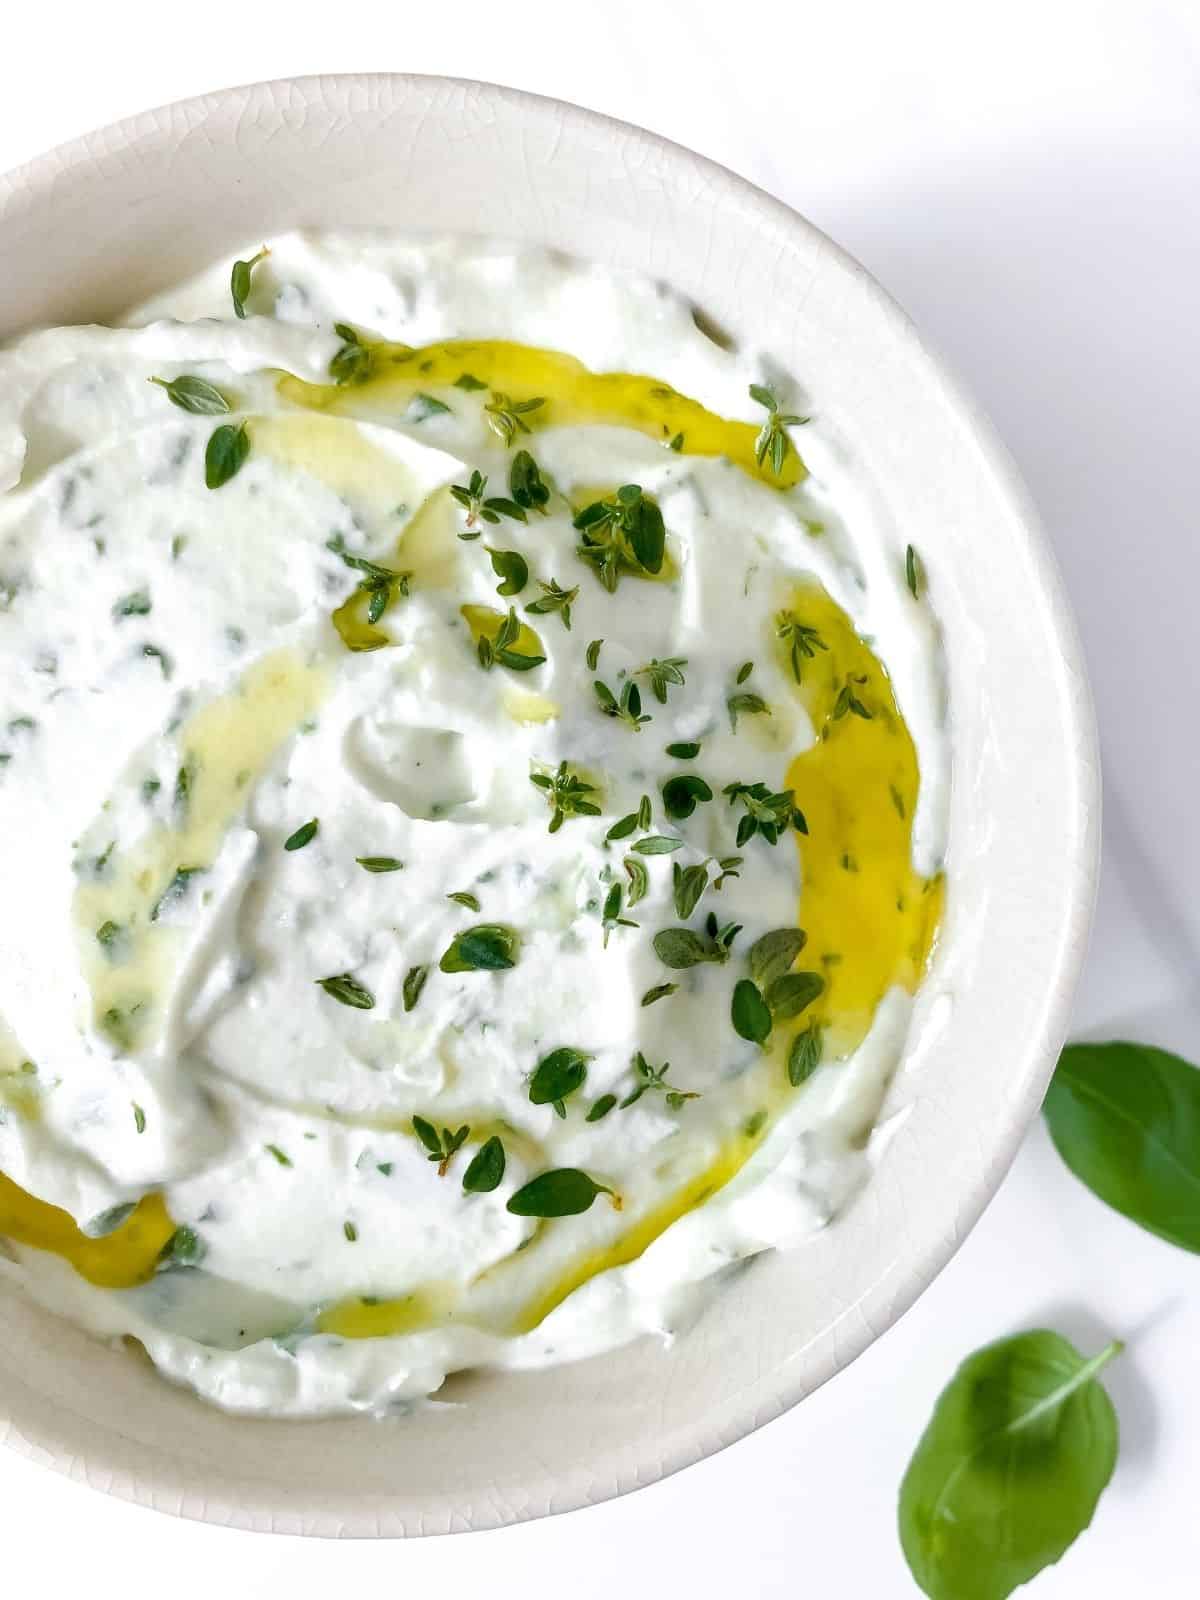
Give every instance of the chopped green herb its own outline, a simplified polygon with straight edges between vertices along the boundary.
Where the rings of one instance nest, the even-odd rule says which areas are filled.
[[[465,532],[458,535],[460,539],[470,540],[480,537],[479,523],[497,524],[503,515],[521,522],[527,522],[526,511],[520,504],[502,497],[485,497],[488,478],[476,469],[472,473],[467,485],[452,485],[449,492],[454,500],[466,510]]]
[[[520,946],[518,935],[512,929],[498,924],[480,924],[461,933],[455,937],[439,963],[441,971],[451,973],[474,971],[502,971],[516,967]]]
[[[714,883],[714,890],[719,892],[722,888],[727,878],[737,878],[741,876],[738,870],[743,863],[744,858],[738,854],[720,858],[717,863],[720,872]]]
[[[762,836],[768,844],[775,845],[782,830],[790,824],[801,832],[808,832],[802,814],[794,807],[794,795],[792,789],[773,794],[761,781],[753,784],[735,783],[726,786],[722,792],[729,797],[731,807],[740,800],[745,810],[737,828],[736,843],[739,848],[757,834]]]
[[[595,639],[588,644],[585,658],[588,670],[593,672],[597,669],[600,652],[603,644],[603,639]]]
[[[545,397],[537,397],[517,402],[503,392],[493,390],[489,401],[484,406],[485,421],[507,448],[511,446],[519,432],[528,434],[532,431],[526,419],[532,413],[545,405]]]
[[[777,613],[775,620],[777,637],[788,644],[792,674],[797,684],[802,682],[804,660],[813,658],[818,650],[827,651],[828,647],[821,638],[818,630],[804,624],[790,611],[784,610]]]
[[[528,511],[537,510],[544,515],[551,489],[543,479],[535,460],[527,450],[520,450],[514,456],[510,467],[509,484],[513,501]]]
[[[906,549],[905,562],[905,572],[907,586],[914,600],[920,599],[920,590],[923,573],[919,558],[913,545],[909,544]]]
[[[728,925],[719,929],[715,917],[711,916],[706,921],[707,938],[702,937],[689,928],[679,927],[665,929],[656,934],[652,942],[656,953],[663,963],[674,970],[684,970],[703,963],[723,964],[728,961],[732,942],[740,930],[739,925]]]
[[[621,915],[622,907],[623,889],[620,883],[613,883],[606,896],[602,912],[603,938],[604,947],[607,948],[609,937],[615,927],[637,928],[639,924]]]
[[[144,644],[141,651],[143,658],[157,660],[164,679],[168,679],[172,676],[173,668],[173,662],[168,654],[153,644]]]
[[[654,855],[669,854],[683,847],[684,843],[683,839],[660,835],[651,835],[634,843],[630,848],[635,852],[642,855]]]
[[[487,385],[470,373],[464,371],[454,382],[454,387],[466,392],[477,392],[486,389]]]
[[[414,1114],[412,1121],[414,1131],[425,1148],[429,1160],[437,1164],[439,1176],[444,1176],[454,1155],[461,1147],[469,1135],[469,1126],[463,1125],[453,1132],[444,1126],[439,1130],[426,1119]]]
[[[356,1242],[359,1236],[356,1224],[352,1221],[348,1219],[343,1223],[343,1231],[346,1239],[350,1242]]]
[[[772,1032],[772,1018],[770,1010],[758,987],[750,979],[738,979],[733,991],[731,1006],[731,1017],[734,1029],[742,1038],[760,1045],[764,1044]]]
[[[679,985],[669,982],[656,985],[646,991],[641,1000],[641,1007],[645,1008],[655,1003],[659,1000],[677,992]]]
[[[151,911],[151,921],[157,921],[164,912],[171,909],[181,901],[187,894],[191,878],[205,870],[200,868],[186,868],[182,867],[177,869]]]
[[[506,1166],[506,1155],[501,1139],[493,1134],[477,1150],[464,1173],[462,1189],[469,1193],[488,1193],[494,1191],[503,1179]]]
[[[292,852],[303,848],[310,843],[319,831],[319,819],[313,818],[295,830],[287,839],[284,844],[285,851]]]
[[[856,693],[856,686],[860,687],[869,681],[865,674],[861,675],[850,674],[838,694],[830,719],[836,721],[842,719],[848,712],[864,720],[872,720],[872,713],[863,703]]]
[[[355,859],[357,864],[365,870],[373,874],[381,874],[403,870],[405,864],[396,858],[388,856],[363,856]]]
[[[610,1093],[606,1093],[598,1098],[590,1108],[585,1119],[589,1123],[594,1123],[604,1118],[617,1104],[617,1095]]]
[[[452,414],[451,407],[435,397],[426,393],[419,392],[414,394],[401,420],[410,424],[418,424],[435,415]]]
[[[787,1072],[789,1081],[793,1087],[798,1087],[808,1079],[820,1064],[823,1048],[823,1030],[815,1020],[809,1022],[807,1026],[795,1035],[790,1046],[787,1061]]]
[[[777,477],[781,474],[788,455],[794,447],[786,428],[806,424],[810,418],[780,412],[776,395],[770,386],[754,384],[749,387],[750,397],[766,409],[767,414],[755,442],[755,461],[760,466],[769,459],[772,470]]]
[[[587,1066],[591,1056],[572,1047],[563,1046],[554,1050],[540,1060],[530,1079],[528,1092],[531,1103],[538,1105],[551,1104],[560,1117],[565,1117],[565,1100],[582,1086],[586,1078]]]
[[[289,1156],[277,1145],[272,1143],[268,1143],[264,1147],[281,1167],[290,1168],[293,1164]]]
[[[612,1189],[597,1182],[579,1169],[560,1167],[537,1175],[509,1198],[506,1209],[513,1215],[552,1218],[575,1215],[586,1212],[598,1194],[607,1194],[617,1200]]]
[[[478,912],[480,908],[480,902],[474,894],[468,891],[457,891],[446,895],[447,899],[461,905],[474,912]]]
[[[217,427],[208,440],[205,455],[205,482],[208,489],[215,490],[227,483],[238,473],[248,457],[250,445],[246,422],[236,425],[224,424]]]
[[[683,670],[688,664],[686,658],[668,658],[661,661],[653,657],[647,665],[637,670],[637,675],[647,677],[656,699],[663,704],[667,703],[669,686],[685,686],[685,679]]]
[[[371,374],[373,362],[371,349],[363,343],[359,334],[351,325],[341,322],[334,324],[334,332],[344,342],[330,361],[329,374],[339,386],[365,382]]]
[[[676,759],[683,760],[693,760],[699,755],[702,747],[700,742],[677,742],[669,744],[665,747],[665,753]]]
[[[677,453],[682,451],[684,447],[685,436],[683,432],[677,432],[669,441],[668,448],[672,451]]]
[[[594,571],[605,589],[614,593],[622,575],[655,575],[661,571],[665,552],[665,530],[661,512],[656,502],[645,496],[639,485],[623,485],[611,499],[592,503],[576,515],[573,525],[582,535],[577,553]]]
[[[578,587],[564,589],[554,580],[547,582],[538,579],[538,585],[544,593],[536,600],[526,605],[525,609],[528,613],[536,615],[548,614],[558,611],[566,631],[571,631],[571,607],[578,596]]]
[[[144,1133],[146,1126],[146,1118],[144,1110],[138,1103],[134,1102],[132,1105],[135,1129],[138,1134]]]
[[[670,1069],[669,1061],[657,1069],[651,1066],[639,1050],[634,1056],[632,1064],[636,1079],[634,1088],[620,1101],[620,1108],[624,1109],[633,1105],[647,1092],[663,1092],[667,1105],[672,1109],[679,1109],[689,1100],[700,1098],[699,1092],[688,1092],[677,1090],[666,1081],[666,1076]]]
[[[115,619],[132,616],[146,616],[152,611],[152,603],[148,590],[144,588],[133,592],[119,599],[112,608],[112,614]]]
[[[257,253],[248,260],[236,260],[231,270],[230,289],[235,314],[240,320],[246,317],[245,303],[251,291],[251,278],[254,267],[269,255],[269,249],[264,245]]]
[[[690,918],[708,885],[708,863],[703,863],[686,867],[675,861],[672,865],[673,895],[676,913],[683,922]]]
[[[753,715],[771,715],[770,708],[762,697],[753,692],[740,692],[729,697],[726,702],[732,729],[736,731],[738,716],[746,714]]]
[[[562,761],[553,777],[545,773],[532,773],[529,781],[546,792],[547,801],[553,810],[548,832],[557,832],[566,818],[572,816],[597,816],[601,814],[600,806],[586,797],[596,792],[595,786],[570,772],[566,761]]]
[[[409,969],[403,981],[403,1007],[405,1012],[411,1012],[417,1004],[428,976],[428,966],[418,965]]]
[[[625,680],[619,701],[606,684],[598,679],[593,682],[593,688],[602,713],[622,721],[634,731],[640,732],[641,726],[652,718],[648,714],[642,714],[640,690],[632,679]]]
[[[376,1000],[370,991],[348,972],[323,978],[315,981],[330,997],[351,1008],[358,1009],[373,1009]]]
[[[177,1227],[159,1252],[158,1261],[162,1267],[188,1269],[198,1266],[205,1259],[207,1248],[203,1240],[191,1226],[185,1224]]]
[[[198,415],[216,415],[230,412],[231,406],[221,391],[205,380],[194,376],[182,375],[169,381],[156,377],[149,378],[149,382],[163,388],[172,404],[187,412]]]
[[[123,930],[120,925],[111,920],[106,920],[98,929],[96,933],[96,939],[106,952],[111,954],[113,950],[121,941]]]

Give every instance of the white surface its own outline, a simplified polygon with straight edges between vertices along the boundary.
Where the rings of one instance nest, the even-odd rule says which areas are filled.
[[[1199,919],[1187,890],[1200,862],[1191,827],[1197,758],[1185,710],[1192,584],[1199,573],[1191,464],[1199,429],[1196,298],[1200,272],[1200,26],[1189,4],[1007,4],[985,22],[978,7],[865,5],[784,5],[734,17],[712,5],[578,4],[599,36],[572,44],[563,31],[568,7],[457,5],[449,31],[439,16],[344,1],[335,14],[305,4],[273,9],[210,3],[171,59],[159,8],[118,1],[72,18],[64,60],[64,9],[21,17],[21,49],[0,62],[0,168],[112,116],[222,83],[300,71],[378,66],[490,77],[556,93],[644,123],[725,162],[790,201],[864,260],[957,366],[1014,451],[1048,523],[1076,601],[1094,676],[1108,769],[1107,864],[1093,955],[1078,1014],[1081,1031],[1134,1033],[1194,1054]],[[1132,1347],[1109,1381],[1125,1429],[1123,1456],[1094,1528],[1034,1592],[1040,1597],[1192,1594],[1198,1542],[1193,1508],[1200,1395],[1191,1373],[1200,1324],[1195,1262],[1110,1215],[1061,1170],[1038,1129],[967,1246],[900,1326],[801,1408],[716,1458],[642,1494],[560,1520],[433,1544],[334,1546],[250,1537],[154,1517],[2,1456],[6,1571],[56,1555],[57,1579],[101,1596],[157,1593],[165,1575],[180,1600],[225,1586],[240,1594],[320,1594],[352,1584],[545,1597],[651,1593],[671,1585],[703,1600],[737,1584],[749,1594],[910,1595],[894,1534],[894,1490],[935,1393],[963,1353],[1001,1332],[1048,1321],[1089,1346],[1118,1331]]]

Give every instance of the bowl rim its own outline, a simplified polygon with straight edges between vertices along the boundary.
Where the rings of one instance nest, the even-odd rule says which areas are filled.
[[[613,1473],[599,1491],[595,1476],[556,1485],[553,1503],[496,1506],[491,1516],[475,1517],[468,1527],[499,1526],[600,1502],[667,1476],[734,1443],[791,1407],[848,1365],[907,1312],[957,1250],[1002,1182],[1039,1107],[1069,1021],[1076,981],[1085,958],[1098,878],[1101,792],[1098,732],[1079,635],[1055,557],[1016,464],[983,411],[898,303],[852,255],[796,210],[734,171],[656,132],[571,102],[493,82],[439,74],[352,72],[288,76],[233,85],[142,110],[58,144],[0,175],[0,218],[14,195],[37,202],[69,168],[94,159],[98,140],[111,152],[145,137],[148,123],[158,122],[161,137],[169,138],[178,118],[203,114],[233,99],[265,106],[287,91],[320,85],[342,92],[442,88],[505,101],[534,115],[551,114],[608,139],[632,136],[666,160],[700,173],[717,197],[763,211],[832,258],[895,331],[904,335],[943,390],[997,498],[1007,506],[1013,531],[1040,586],[1050,630],[1062,653],[1061,733],[1073,750],[1079,815],[1062,877],[1070,896],[1059,912],[1061,932],[1035,1024],[1030,1024],[1030,1058],[1041,1065],[1028,1072],[1002,1131],[989,1140],[989,1160],[956,1196],[956,1226],[907,1256],[901,1286],[891,1286],[879,1317],[856,1315],[817,1371],[786,1361],[772,1373],[769,1411],[750,1392],[715,1418],[698,1417],[686,1435],[666,1441],[633,1472]],[[150,1503],[192,1519],[329,1536],[388,1533],[348,1497],[342,1505],[307,1506],[302,1524],[289,1524],[296,1497],[238,1494],[239,1517],[219,1516],[181,1466],[164,1472],[159,1459]],[[130,1475],[128,1459],[82,1447],[69,1426],[42,1414],[37,1427],[0,1396],[0,1441],[39,1463],[135,1503],[148,1503],[147,1486]],[[868,1294],[848,1310],[864,1311]]]

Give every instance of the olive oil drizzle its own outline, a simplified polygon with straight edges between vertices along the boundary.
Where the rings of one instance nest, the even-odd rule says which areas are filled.
[[[792,449],[776,475],[769,462],[757,463],[754,446],[762,424],[725,419],[655,378],[627,373],[595,373],[566,353],[501,340],[451,340],[420,347],[362,340],[367,356],[358,380],[341,384],[313,384],[291,375],[280,376],[279,395],[300,407],[368,420],[379,417],[394,421],[416,394],[441,389],[439,397],[455,411],[469,407],[482,411],[489,390],[522,399],[540,397],[545,403],[525,418],[534,432],[550,426],[616,426],[636,430],[684,455],[725,457],[750,476],[776,489],[790,489],[807,475],[801,457]],[[454,388],[457,380],[467,373],[485,387],[478,395]]]

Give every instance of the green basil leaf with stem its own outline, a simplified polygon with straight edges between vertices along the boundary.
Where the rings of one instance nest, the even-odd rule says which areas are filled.
[[[1123,1347],[1116,1341],[1088,1360],[1055,1331],[1035,1330],[996,1341],[969,1355],[943,1391],[905,1473],[898,1502],[901,1545],[914,1579],[930,1600],[1002,1600],[1058,1559],[1088,1526],[1117,1461],[1118,1427],[1113,1405],[1096,1375]]]
[[[668,815],[676,820],[685,820],[693,814],[698,803],[707,803],[713,799],[713,791],[704,779],[694,774],[681,774],[667,779],[662,786],[664,807]]]
[[[181,375],[169,381],[156,377],[149,378],[149,382],[163,388],[172,404],[189,413],[197,415],[217,415],[229,413],[232,408],[220,390],[202,378],[190,375]]]
[[[316,980],[317,985],[323,989],[330,997],[349,1007],[357,1009],[372,1009],[376,1002],[371,992],[349,972]]]
[[[731,1004],[731,1017],[734,1029],[742,1038],[760,1045],[764,1045],[772,1032],[772,1016],[766,1001],[758,988],[750,979],[738,979],[734,987]]]
[[[428,976],[428,966],[418,964],[407,971],[402,986],[403,1008],[406,1013],[412,1011],[417,1004]]]
[[[1145,1229],[1186,1250],[1200,1254],[1200,1071],[1178,1056],[1153,1047],[1123,1042],[1070,1045],[1063,1051],[1042,1108],[1052,1140],[1069,1169],[1103,1201]]]
[[[505,597],[518,594],[524,589],[529,580],[529,570],[527,562],[518,552],[497,549],[489,546],[484,546],[490,557],[493,570],[502,581],[497,588],[497,593]]]
[[[468,1165],[463,1177],[463,1190],[469,1193],[488,1193],[494,1191],[503,1179],[506,1166],[506,1157],[502,1141],[497,1135],[491,1135],[479,1148]]]
[[[246,317],[245,303],[250,294],[253,268],[270,254],[265,244],[257,253],[248,260],[236,260],[231,268],[230,287],[231,297],[236,316],[241,320]]]
[[[283,850],[291,852],[301,849],[308,845],[317,834],[319,830],[319,819],[314,818],[295,830],[284,842]]]
[[[787,1072],[790,1085],[798,1087],[812,1075],[820,1064],[823,1050],[823,1029],[813,1020],[794,1037],[790,1046],[787,1061]]]
[[[574,1048],[564,1046],[553,1050],[539,1061],[530,1079],[528,1091],[531,1104],[553,1104],[560,1116],[565,1115],[564,1101],[581,1087],[586,1078],[589,1055]]]
[[[480,924],[464,931],[455,937],[439,963],[440,970],[449,973],[472,971],[503,971],[515,967],[519,953],[519,938],[513,929],[497,924]]]
[[[807,936],[803,930],[789,928],[773,930],[764,935],[751,946],[747,956],[751,977],[762,987],[788,972],[806,944]]]
[[[552,1218],[576,1215],[586,1212],[599,1194],[613,1195],[611,1188],[599,1183],[580,1169],[560,1168],[544,1172],[532,1179],[509,1198],[506,1208],[513,1215]]]
[[[813,971],[801,971],[784,974],[774,979],[766,988],[765,999],[772,1016],[776,1022],[792,1019],[797,1016],[818,998],[824,991],[825,981],[821,974]]]
[[[205,482],[208,489],[215,490],[227,483],[238,473],[248,457],[250,445],[246,422],[236,425],[224,424],[216,428],[208,440],[205,455]]]

